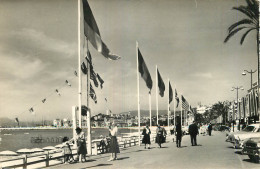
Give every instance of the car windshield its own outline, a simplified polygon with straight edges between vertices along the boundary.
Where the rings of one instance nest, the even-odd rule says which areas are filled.
[[[243,131],[247,131],[248,132],[253,131],[255,127],[253,126],[247,126],[247,127],[243,129]]]

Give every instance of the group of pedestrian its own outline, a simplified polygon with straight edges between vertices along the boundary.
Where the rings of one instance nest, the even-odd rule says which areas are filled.
[[[86,157],[87,153],[87,149],[86,142],[85,134],[82,130],[81,128],[77,127],[76,130],[76,134],[73,138],[69,140],[68,137],[64,137],[62,147],[64,151],[65,161],[65,163],[75,163],[81,161],[81,162],[85,162],[87,161]],[[117,160],[117,153],[120,153],[117,139],[118,127],[114,124],[112,124],[112,125],[109,129],[110,142],[109,145],[109,151],[111,154],[111,158],[107,161],[112,161]],[[75,144],[77,148],[77,154],[75,160],[72,153],[71,144],[71,143]]]

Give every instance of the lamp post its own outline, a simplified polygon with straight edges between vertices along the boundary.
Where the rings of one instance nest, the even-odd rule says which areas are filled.
[[[236,90],[237,92],[237,115],[238,113],[238,90],[241,89],[239,90],[244,90],[242,86],[238,87],[239,86],[235,87],[232,87],[231,91],[232,91]],[[239,114],[239,121],[238,130],[240,130],[240,125],[241,117]],[[233,133],[234,131],[234,120],[235,122],[234,117],[234,113],[233,116]]]
[[[252,68],[251,71],[245,70],[244,71],[243,73],[242,71],[242,75],[244,75],[245,77],[246,73],[245,72],[249,73],[251,76],[251,85],[250,90],[252,90],[252,83],[253,85],[252,78],[252,74],[256,72],[258,70],[252,71]]]

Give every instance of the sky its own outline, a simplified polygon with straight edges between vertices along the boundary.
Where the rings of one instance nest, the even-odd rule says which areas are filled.
[[[95,70],[105,81],[103,89],[94,87],[97,97],[97,105],[90,99],[90,106],[92,114],[105,113],[106,109],[110,109],[114,113],[128,112],[137,109],[137,91],[136,46],[137,42],[153,80],[152,97],[152,109],[156,110],[156,93],[155,74],[157,65],[166,87],[164,98],[159,96],[158,103],[160,110],[167,109],[168,91],[168,79],[170,80],[172,87],[176,89],[179,95],[183,95],[193,108],[200,102],[204,105],[213,104],[219,101],[232,100],[236,99],[236,92],[231,92],[232,87],[242,86],[248,90],[250,86],[250,75],[242,76],[243,70],[257,70],[256,32],[250,32],[242,45],[238,44],[243,33],[239,33],[224,44],[224,40],[227,35],[227,27],[245,17],[231,8],[235,6],[246,5],[244,0],[122,0],[88,0],[97,23],[102,38],[112,52],[121,56],[120,60],[112,61],[105,58],[89,44]],[[77,35],[78,31],[77,0],[0,0],[0,117],[18,118],[22,121],[61,118],[71,118],[72,106],[78,105],[78,79],[73,72],[78,69],[78,55],[77,51],[78,43]],[[139,74],[140,81],[140,106],[144,111],[149,109],[148,89]],[[82,104],[86,105],[86,75],[82,77]],[[246,96],[246,90],[239,92],[239,97]],[[73,86],[69,87],[65,84],[66,79]],[[59,89],[60,97],[55,93],[55,89]],[[257,72],[253,76],[254,83],[257,78]],[[32,106],[35,113],[28,112]],[[46,97],[46,103],[40,102]],[[171,111],[174,106],[171,102]]]

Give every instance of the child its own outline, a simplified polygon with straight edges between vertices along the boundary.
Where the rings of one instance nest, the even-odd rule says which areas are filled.
[[[64,137],[63,139],[63,143],[64,157],[65,158],[64,161],[66,164],[71,163],[75,162],[74,161],[74,158],[73,157],[71,148],[69,144],[69,140],[68,137]]]

